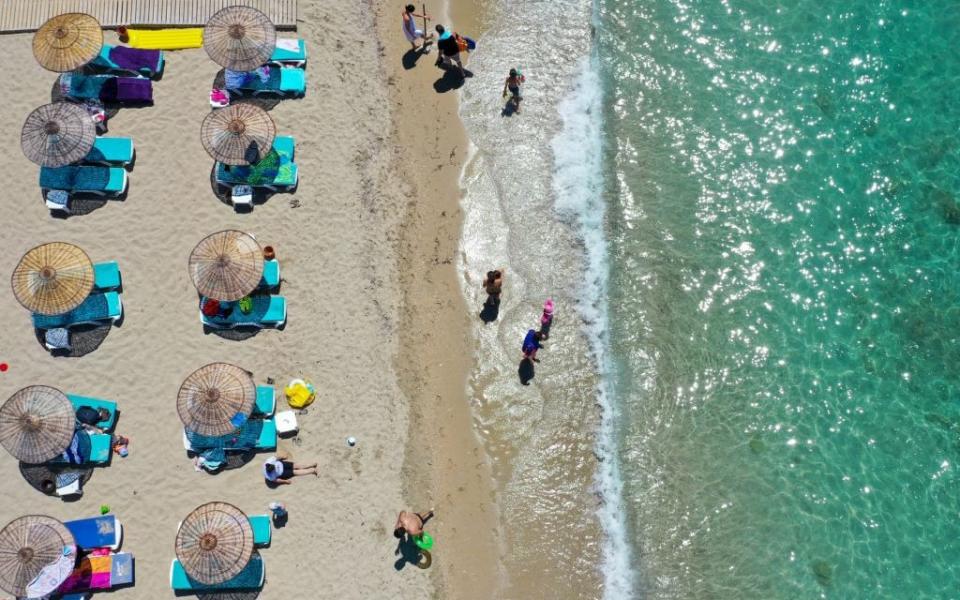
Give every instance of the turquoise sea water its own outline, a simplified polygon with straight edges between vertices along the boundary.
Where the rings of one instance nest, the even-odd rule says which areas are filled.
[[[960,4],[955,2],[811,1],[597,0],[596,57],[603,88],[604,184],[612,400],[618,409],[615,427],[624,509],[636,595],[647,598],[960,598],[960,241]]]

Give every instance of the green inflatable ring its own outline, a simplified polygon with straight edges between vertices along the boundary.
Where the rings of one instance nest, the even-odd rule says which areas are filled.
[[[416,546],[422,550],[429,550],[433,547],[434,542],[433,538],[428,534],[426,532],[422,532],[419,536],[413,536],[413,539]]]

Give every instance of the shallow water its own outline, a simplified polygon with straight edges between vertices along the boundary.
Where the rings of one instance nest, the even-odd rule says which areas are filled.
[[[627,521],[639,596],[651,598],[946,598],[960,590],[960,528],[956,464],[960,458],[956,362],[960,356],[957,264],[960,206],[957,88],[960,66],[956,51],[960,4],[943,2],[882,2],[858,0],[831,7],[810,0],[790,3],[600,0],[599,54],[604,86],[606,232],[610,254],[610,350]]]

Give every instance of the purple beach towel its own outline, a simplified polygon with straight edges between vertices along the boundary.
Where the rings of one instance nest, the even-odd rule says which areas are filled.
[[[115,77],[105,83],[100,93],[100,99],[106,101],[129,102],[134,102],[147,103],[152,102],[152,80],[141,78]]]
[[[121,46],[116,46],[109,50],[109,59],[120,68],[124,69],[135,70],[148,69],[152,72],[159,70],[160,50],[148,50],[138,49]]]

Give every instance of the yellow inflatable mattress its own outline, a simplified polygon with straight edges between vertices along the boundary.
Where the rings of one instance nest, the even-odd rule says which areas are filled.
[[[126,28],[125,31],[130,47],[142,49],[171,50],[202,47],[203,41],[203,28],[139,29]]]

